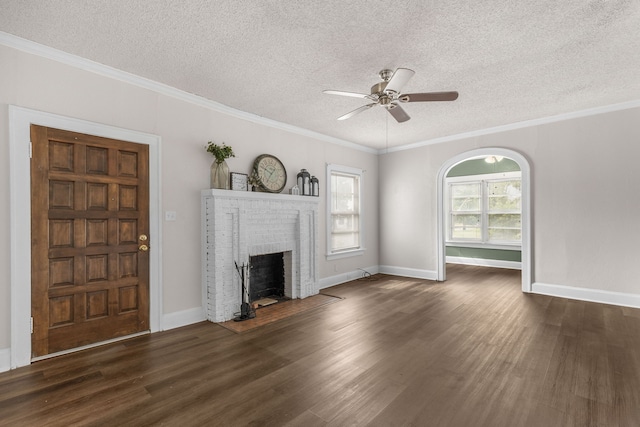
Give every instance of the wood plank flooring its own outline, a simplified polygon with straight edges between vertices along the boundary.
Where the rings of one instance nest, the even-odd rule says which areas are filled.
[[[154,425],[177,426],[509,426],[640,426],[640,310],[521,293],[519,271],[448,265],[448,282],[440,283],[378,274],[375,280],[349,282],[329,289],[325,292],[345,299],[238,335],[216,324],[206,322],[39,362],[0,375],[0,426],[143,426]]]

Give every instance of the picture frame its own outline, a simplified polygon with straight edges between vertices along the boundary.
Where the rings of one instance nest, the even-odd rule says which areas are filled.
[[[242,191],[248,191],[248,175],[242,173],[230,172],[230,186],[231,190]]]

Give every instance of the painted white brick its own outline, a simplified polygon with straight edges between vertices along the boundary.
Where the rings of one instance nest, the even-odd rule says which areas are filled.
[[[203,286],[207,300],[205,304],[208,320],[218,322],[232,319],[240,309],[241,299],[241,280],[235,269],[235,261],[239,265],[249,262],[249,256],[280,252],[285,252],[285,293],[292,298],[304,298],[319,293],[319,283],[317,275],[318,239],[317,223],[319,199],[312,197],[220,190],[203,190],[201,196],[202,209],[203,255]]]

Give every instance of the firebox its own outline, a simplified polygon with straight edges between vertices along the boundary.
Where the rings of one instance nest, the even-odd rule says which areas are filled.
[[[285,275],[284,252],[260,255],[250,257],[250,271],[249,300],[252,302],[265,298],[279,299],[285,296]]]

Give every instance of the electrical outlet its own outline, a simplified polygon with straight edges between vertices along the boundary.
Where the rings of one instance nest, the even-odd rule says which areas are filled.
[[[177,215],[176,211],[165,211],[165,221],[176,221],[177,217]]]

